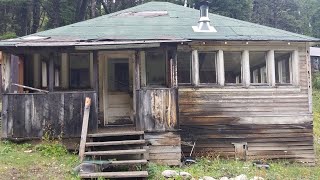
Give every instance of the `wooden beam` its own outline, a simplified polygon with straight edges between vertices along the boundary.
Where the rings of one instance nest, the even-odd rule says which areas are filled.
[[[171,61],[172,64],[171,69],[171,78],[172,76],[171,83],[171,87],[175,88],[178,87],[177,69],[177,52],[176,49],[173,53]]]
[[[33,87],[38,88],[42,87],[41,86],[41,80],[40,76],[41,74],[40,69],[41,69],[40,67],[41,63],[40,54],[38,53],[34,54],[33,55]]]
[[[200,82],[199,77],[199,61],[198,52],[197,50],[193,50],[192,53],[192,85],[197,86],[198,86]]]
[[[141,73],[140,71],[141,75],[141,87],[146,87],[146,62],[145,55],[145,51],[140,51],[140,63]]]
[[[267,52],[267,81],[268,79],[267,83],[271,86],[275,86],[276,82],[275,81],[275,61],[274,50],[271,50]]]
[[[79,157],[81,162],[83,161],[85,152],[85,147],[87,135],[88,130],[89,116],[91,103],[91,99],[87,97],[85,101],[85,105],[83,119],[82,130],[81,134],[81,138],[79,150]]]
[[[299,83],[300,79],[299,81],[300,77],[299,79],[300,74],[299,69],[299,54],[297,50],[295,50],[294,52],[293,50],[292,57],[292,64],[291,62],[292,66],[292,84],[295,86],[299,86]]]
[[[6,53],[2,53],[2,60],[3,58],[2,65],[2,93],[10,93],[11,91],[11,60],[11,55]]]
[[[66,53],[62,53],[61,56],[61,87],[64,89],[68,89],[69,87],[69,65],[68,54]]]
[[[250,67],[249,56],[249,52],[248,50],[244,50],[242,53],[242,74],[243,72],[242,77],[242,84],[246,87],[250,86]]]
[[[92,76],[92,83],[91,81],[92,87],[98,95],[99,89],[99,82],[98,75],[99,77],[98,61],[98,51],[95,51],[91,54],[93,54],[92,67],[93,75],[92,73],[93,78]]]
[[[139,90],[140,88],[140,64],[141,66],[140,61],[140,53],[137,51],[135,54],[135,59],[134,64],[135,62],[134,66],[135,68],[134,75],[134,91]]]
[[[27,86],[22,85],[20,84],[12,83],[13,86],[17,86],[18,87],[27,89],[36,91],[40,92],[49,93],[49,91],[39,89]]]
[[[48,72],[49,77],[49,81],[48,88],[50,92],[51,90],[51,93],[54,89],[54,54],[52,53],[50,53],[49,58],[49,74]]]
[[[224,55],[222,50],[218,50],[217,55],[217,69],[218,83],[220,86],[224,86],[225,84],[225,79],[224,64]]]

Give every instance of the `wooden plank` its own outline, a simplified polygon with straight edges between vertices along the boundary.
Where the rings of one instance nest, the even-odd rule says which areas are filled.
[[[90,112],[91,100],[90,98],[86,98],[84,112],[82,128],[81,137],[80,143],[79,152],[80,161],[82,162],[84,158],[85,148],[86,141],[88,128],[89,114]]]
[[[150,160],[151,162],[162,165],[173,166],[177,166],[181,165],[181,161],[179,160],[159,160],[153,159],[155,160]]]
[[[134,145],[145,144],[146,141],[144,140],[126,140],[124,141],[115,141],[99,142],[88,142],[86,143],[86,147],[97,146],[108,146],[125,145]]]
[[[124,131],[122,132],[116,132],[104,133],[88,134],[88,137],[104,137],[119,136],[130,136],[143,135],[144,133],[144,131]]]
[[[87,155],[96,156],[100,156],[117,155],[127,155],[142,154],[146,152],[146,150],[144,149],[134,149],[130,150],[120,150],[104,151],[97,151],[85,152],[84,155],[89,156]]]
[[[131,165],[142,164],[146,164],[149,162],[146,160],[126,160],[122,161],[111,161],[111,165]]]
[[[168,160],[179,159],[180,161],[181,157],[181,152],[179,153],[149,153],[149,159],[152,160]]]
[[[80,173],[80,178],[102,178],[100,177],[107,178],[141,178],[148,177],[148,172],[146,171],[129,171],[125,172],[108,172],[90,173]]]
[[[168,153],[181,153],[181,149],[180,145],[178,146],[150,146],[149,148],[149,152],[150,154],[163,153],[163,154]]]

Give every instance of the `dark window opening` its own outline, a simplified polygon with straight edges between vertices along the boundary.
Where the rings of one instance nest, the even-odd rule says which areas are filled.
[[[224,52],[224,60],[225,78],[225,83],[239,84],[242,83],[242,64],[241,62],[242,56],[241,52]]]
[[[147,51],[145,56],[146,64],[146,75],[147,85],[150,86],[165,86],[166,84],[166,55],[164,51]]]
[[[216,53],[199,53],[199,75],[200,83],[207,84],[211,83],[212,84],[217,83],[216,64]]]
[[[191,84],[191,64],[192,56],[191,52],[178,52],[177,61],[177,69],[178,83],[181,84]]]
[[[291,58],[291,52],[275,52],[275,67],[276,83],[279,84],[290,84],[292,81],[292,77]]]
[[[69,55],[70,65],[70,88],[77,89],[77,88],[81,89],[86,88],[90,88],[90,54],[88,53],[85,53],[81,54],[71,54]]]
[[[250,52],[250,69],[251,83],[256,84],[263,84],[267,83],[266,66],[266,52]]]

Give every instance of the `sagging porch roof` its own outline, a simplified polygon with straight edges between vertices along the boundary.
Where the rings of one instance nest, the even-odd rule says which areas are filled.
[[[194,9],[166,2],[150,2],[132,8],[99,17],[89,20],[42,32],[12,40],[0,41],[0,47],[39,46],[93,46],[100,45],[104,43],[112,45],[117,41],[124,43],[129,43],[132,41],[145,41],[155,40],[180,42],[190,40],[205,40],[228,41],[283,41],[306,42],[320,42],[320,39],[315,38],[290,32],[248,22],[213,14],[209,15],[212,25],[216,28],[217,32],[194,32],[192,26],[196,25],[199,19],[199,11]]]

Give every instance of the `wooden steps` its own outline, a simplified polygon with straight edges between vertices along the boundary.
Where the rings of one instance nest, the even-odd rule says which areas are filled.
[[[85,155],[88,156],[88,155],[93,156],[99,156],[106,155],[104,156],[119,155],[129,155],[142,154],[146,152],[146,150],[144,149],[134,149],[130,150],[119,150],[103,151],[97,151],[85,152]]]
[[[88,137],[105,137],[120,136],[131,136],[142,135],[145,133],[142,131],[125,131],[123,132],[118,132],[102,133],[88,134]]]
[[[142,160],[131,160],[117,161],[111,161],[111,165],[130,165],[143,164],[147,164],[148,162],[148,161],[144,159]]]
[[[108,172],[90,173],[81,173],[80,176],[82,178],[97,178],[101,177],[106,178],[114,178],[118,179],[123,178],[144,178],[148,177],[148,172],[146,171],[129,171],[125,172]]]
[[[85,163],[90,163],[101,166],[102,171],[109,171],[107,172],[81,173],[80,176],[82,178],[100,178],[98,177],[114,179],[131,178],[147,178],[149,172],[145,171],[148,161],[144,158],[146,153],[148,153],[144,148],[146,141],[144,138],[144,131],[123,130],[125,131],[114,131],[110,130],[110,132],[104,130],[104,132],[96,133],[87,135],[87,140],[88,140],[85,144],[85,149],[84,156],[86,160]],[[131,171],[133,166],[135,170],[136,169],[142,169],[139,171]],[[140,167],[142,168],[135,168]]]
[[[125,140],[123,141],[116,141],[100,142],[88,142],[86,143],[86,147],[99,146],[108,146],[125,145],[132,145],[145,144],[146,141],[144,140]]]

